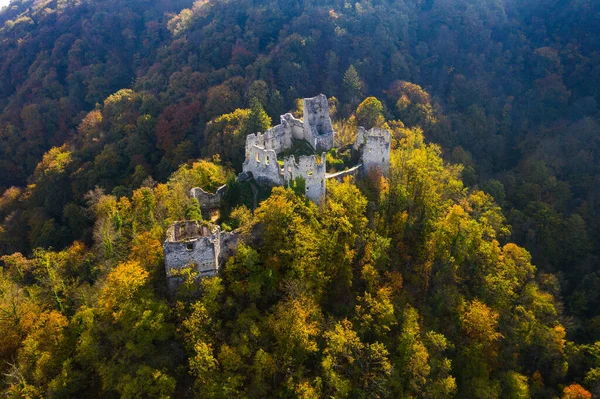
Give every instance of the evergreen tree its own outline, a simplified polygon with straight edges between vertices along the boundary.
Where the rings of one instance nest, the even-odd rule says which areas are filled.
[[[250,113],[246,125],[246,132],[249,134],[259,132],[264,132],[271,127],[270,119],[267,113],[265,112],[263,107],[258,99],[254,97],[251,101]]]
[[[345,73],[343,78],[342,87],[344,99],[344,102],[353,106],[357,104],[361,94],[363,84],[358,73],[353,65],[350,66]]]
[[[196,198],[192,198],[191,203],[187,208],[186,211],[186,219],[189,220],[194,220],[201,221],[202,217],[201,210],[199,202]]]

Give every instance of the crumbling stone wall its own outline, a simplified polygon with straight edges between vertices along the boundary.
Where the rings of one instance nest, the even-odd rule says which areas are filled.
[[[285,128],[291,132],[292,137],[299,140],[304,138],[304,124],[302,120],[296,119],[292,114],[288,113],[281,117],[281,123]]]
[[[228,258],[235,255],[240,239],[240,234],[236,231],[231,232],[221,233],[220,255],[219,258],[219,268],[224,265]]]
[[[275,185],[283,185],[283,177],[282,172],[278,163],[276,152],[273,149],[269,150],[255,145],[246,150],[246,159],[243,165],[243,172],[247,174],[251,173],[255,180],[260,184]]]
[[[165,268],[169,288],[173,290],[181,283],[181,278],[174,276],[174,271],[180,270],[191,265],[192,265],[199,274],[199,277],[216,275],[219,268],[219,259],[221,251],[221,234],[219,226],[213,226],[212,229],[204,225],[200,225],[197,221],[185,221],[183,222],[176,222],[171,226],[167,232],[167,238],[163,245]]]
[[[280,117],[281,124],[275,126],[263,133],[258,132],[258,133],[249,134],[246,138],[246,150],[250,149],[253,146],[257,146],[269,150],[273,150],[278,154],[293,146],[293,139],[304,139],[304,125],[302,121],[293,117],[293,115],[288,113]]]
[[[389,170],[391,143],[391,135],[389,131],[381,128],[375,127],[367,131],[363,128],[359,127],[357,138],[353,147],[361,152],[361,158],[365,174],[375,169],[379,170],[383,175],[387,176]]]
[[[316,152],[328,151],[332,149],[334,145],[334,132],[329,112],[329,104],[326,96],[322,94],[317,96],[303,99],[304,139],[314,148]]]
[[[221,202],[226,190],[227,185],[222,185],[224,186],[219,187],[214,194],[208,192],[198,187],[190,189],[190,194],[191,198],[196,198],[199,202],[202,213],[203,219],[209,219],[211,212],[219,209]]]
[[[221,267],[229,257],[235,254],[240,236],[235,232],[221,232],[219,226],[210,226],[201,224],[196,221],[182,221],[176,222],[167,230],[166,239],[163,245],[165,268],[169,289],[173,292],[182,281],[180,277],[175,276],[174,272],[190,266],[194,267],[199,274],[198,278],[216,275]]]
[[[284,167],[282,171],[276,156],[292,146],[294,139],[306,140],[317,152],[329,151],[334,145],[334,133],[329,112],[329,105],[326,97],[322,94],[315,97],[303,99],[305,121],[301,121],[288,114],[281,116],[281,123],[265,132],[248,135],[246,141],[246,159],[243,165],[244,176],[251,176],[260,184],[281,185],[300,176],[306,181],[307,197],[318,203],[325,194],[326,178],[332,178],[341,180],[348,175],[355,175],[360,171],[367,173],[376,169],[387,175],[389,170],[390,152],[390,131],[375,127],[367,131],[360,126],[354,148],[360,154],[362,164],[337,174],[326,177],[324,155],[321,163],[317,163],[317,156],[300,157],[297,164],[293,156],[284,160]],[[210,203],[213,197],[204,199]]]
[[[315,97],[304,99],[304,121],[300,121],[289,114],[282,115],[280,124],[268,130],[264,133],[249,134],[246,139],[246,158],[242,168],[245,175],[251,175],[259,184],[278,185],[283,185],[285,181],[285,167],[282,171],[277,161],[277,155],[292,147],[294,139],[307,141],[316,151],[327,151],[333,148],[334,138],[334,133],[329,113],[329,106],[326,96],[320,95]],[[306,187],[310,193],[309,198],[319,201],[321,196],[316,197],[318,192],[325,192],[324,173],[323,178],[319,177],[317,182],[312,175],[302,174],[304,169],[306,173],[322,169],[309,166],[303,168],[303,162],[310,162],[301,157],[300,163],[296,164],[295,160],[289,161],[289,165],[295,176],[301,176],[308,182],[312,182]],[[206,197],[206,201],[214,199]],[[314,179],[316,185],[311,184]]]
[[[280,124],[270,129],[263,133],[257,133],[249,134],[246,139],[246,148],[247,152],[253,146],[257,146],[269,150],[273,150],[279,154],[292,146],[292,139],[305,140],[317,151],[327,151],[334,147],[334,132],[329,112],[329,107],[327,97],[321,94],[321,95],[303,100],[303,113],[304,121],[298,120],[292,115],[288,113],[280,117]]]
[[[252,176],[258,184],[282,185],[301,176],[306,182],[306,197],[318,203],[325,197],[327,179],[343,180],[346,176],[355,176],[361,171],[367,172],[376,169],[387,175],[389,170],[390,154],[390,131],[378,128],[374,128],[368,131],[360,127],[353,149],[360,153],[362,163],[347,170],[332,174],[326,174],[326,152],[334,146],[334,134],[329,113],[327,98],[323,94],[316,97],[304,99],[304,122],[299,120],[288,114],[281,116],[281,124],[265,132],[248,135],[246,141],[246,159],[243,165],[243,173],[237,178],[243,180]],[[163,245],[165,266],[169,287],[173,291],[182,280],[173,275],[173,271],[192,265],[199,273],[199,277],[215,275],[227,258],[235,253],[240,237],[236,232],[222,233],[218,226],[210,226],[193,221],[175,222],[167,232],[167,238]],[[322,151],[320,161],[316,155],[300,156],[297,163],[293,155],[285,158],[283,170],[279,165],[277,155],[292,147],[293,139],[306,140],[317,151]],[[191,196],[198,199],[203,213],[219,208],[227,186],[221,186],[214,195],[199,188],[193,188],[190,192]]]
[[[284,174],[286,183],[292,181],[297,177],[304,178],[306,185],[306,197],[318,204],[325,195],[326,189],[326,184],[325,180],[326,172],[326,156],[323,152],[319,163],[315,155],[307,156],[300,156],[297,164],[294,156],[290,156],[284,160]]]

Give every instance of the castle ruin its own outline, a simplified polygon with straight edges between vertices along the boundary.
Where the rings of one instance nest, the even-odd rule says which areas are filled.
[[[183,278],[176,273],[187,267],[193,267],[200,277],[216,275],[222,263],[237,244],[237,235],[233,233],[222,233],[219,226],[202,224],[196,220],[174,222],[167,232],[163,248],[166,272],[169,289],[173,290],[181,283]]]
[[[384,176],[388,175],[391,149],[390,140],[390,131],[380,128],[374,127],[368,131],[359,126],[357,136],[353,149],[360,152],[364,170],[367,174],[373,170],[379,170]]]
[[[221,202],[225,193],[227,186],[223,185],[217,189],[215,193],[210,193],[198,187],[192,188],[190,191],[190,197],[198,200],[202,214],[203,219],[210,219],[212,213],[220,208]]]
[[[326,175],[326,157],[324,152],[319,160],[316,155],[308,156],[301,156],[297,164],[293,155],[284,160],[284,180],[289,183],[299,177],[305,180],[305,193],[306,197],[318,204],[325,195]]]
[[[242,166],[243,172],[237,180],[252,178],[258,185],[281,186],[292,183],[297,178],[304,179],[307,198],[319,204],[325,196],[327,180],[333,179],[341,181],[347,176],[356,176],[361,173],[369,174],[373,170],[388,176],[390,157],[390,131],[376,127],[369,130],[360,127],[353,148],[360,156],[360,163],[346,170],[331,174],[326,173],[326,151],[333,149],[335,133],[332,126],[327,98],[323,94],[303,100],[304,112],[302,121],[289,114],[281,115],[280,124],[262,133],[249,134],[246,139],[245,160]],[[171,291],[183,280],[176,272],[187,266],[193,266],[200,277],[216,275],[223,262],[236,250],[239,236],[235,233],[222,233],[218,226],[202,224],[195,221],[175,222],[169,229],[164,246],[165,267]],[[213,211],[218,210],[227,186],[221,186],[213,195],[200,188],[193,188],[190,192],[190,196],[198,200],[205,220]],[[302,155],[297,158],[293,155],[285,157],[282,162],[278,159],[286,150],[291,149],[297,140],[305,141],[316,154]]]
[[[308,198],[318,203],[325,196],[326,164],[324,151],[328,151],[334,147],[334,132],[330,116],[327,98],[323,94],[303,100],[304,114],[304,121],[298,120],[288,113],[280,117],[281,123],[263,133],[249,134],[246,139],[245,160],[243,167],[243,172],[252,176],[257,183],[274,186],[284,185],[299,177],[303,178],[306,183],[306,194]],[[293,155],[284,159],[282,166],[277,158],[286,150],[292,148],[294,140],[304,140],[315,152],[322,151],[320,159],[315,155],[301,155],[297,161]]]

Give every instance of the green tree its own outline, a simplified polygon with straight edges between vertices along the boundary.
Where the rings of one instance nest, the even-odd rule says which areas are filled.
[[[367,97],[358,107],[355,112],[357,125],[369,129],[376,126],[381,126],[385,121],[382,113],[383,109],[383,105],[377,98],[373,97]]]
[[[355,68],[354,65],[350,65],[344,74],[342,84],[342,88],[343,98],[344,102],[348,104],[353,107],[357,104],[359,100],[362,95],[362,90],[363,84],[358,73]]]
[[[390,378],[392,371],[392,366],[388,358],[389,354],[384,345],[377,342],[370,344],[363,343],[352,328],[352,324],[348,320],[344,320],[335,324],[333,328],[324,333],[326,343],[321,364],[323,371],[324,392],[328,395],[335,397],[379,397],[388,395]]]
[[[194,220],[201,221],[202,219],[202,215],[199,202],[196,198],[192,198],[191,203],[187,208],[186,211],[186,220]]]
[[[264,132],[271,127],[271,122],[269,117],[263,108],[259,100],[254,96],[250,101],[250,111],[247,122],[246,121],[245,131],[248,134],[260,132]]]

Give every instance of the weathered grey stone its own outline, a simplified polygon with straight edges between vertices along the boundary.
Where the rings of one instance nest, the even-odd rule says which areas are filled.
[[[259,132],[257,133],[249,134],[246,138],[246,153],[248,156],[248,150],[253,146],[257,146],[269,150],[273,150],[278,154],[291,147],[293,143],[293,139],[304,139],[304,131],[303,122],[295,118],[290,113],[280,116],[280,124],[266,131],[264,134]]]
[[[246,139],[246,157],[243,167],[243,172],[246,176],[251,175],[259,184],[268,185],[282,185],[291,178],[303,177],[307,183],[307,197],[318,203],[325,194],[325,159],[322,155],[322,162],[318,164],[315,156],[301,157],[297,164],[294,157],[284,160],[284,169],[279,166],[277,155],[292,147],[294,139],[307,141],[311,147],[317,151],[327,151],[333,148],[334,138],[334,133],[329,113],[327,97],[322,94],[316,97],[304,99],[304,121],[300,121],[289,114],[281,115],[281,123],[265,132],[248,135]]]
[[[202,224],[196,221],[174,222],[167,232],[165,241],[163,245],[165,268],[169,290],[174,291],[181,282],[181,278],[175,275],[181,269],[191,266],[197,272],[199,278],[216,275],[222,265],[226,262],[227,258],[235,254],[239,238],[237,232],[222,232],[218,226]]]
[[[306,182],[306,197],[319,204],[326,194],[326,181],[330,179],[341,181],[347,176],[356,176],[360,171],[368,172],[375,169],[387,175],[389,170],[390,154],[390,132],[377,127],[367,131],[360,126],[353,148],[360,153],[362,163],[347,170],[332,174],[326,174],[326,157],[324,152],[332,148],[334,143],[334,134],[329,113],[327,98],[323,94],[315,97],[304,100],[304,121],[300,121],[289,114],[281,115],[281,123],[264,133],[249,134],[246,139],[246,157],[243,167],[243,171],[236,180],[240,182],[253,178],[257,183],[267,185],[283,185],[301,176]],[[167,279],[170,289],[174,290],[181,281],[173,272],[191,265],[199,273],[199,277],[215,275],[230,256],[234,255],[241,237],[235,232],[223,233],[218,226],[201,224],[196,221],[174,222],[169,230],[163,246]],[[219,208],[227,187],[222,185],[213,195],[200,188],[193,188],[190,192],[191,196],[198,199],[203,213],[207,215],[212,211]],[[277,155],[292,147],[294,139],[307,141],[315,150],[322,152],[320,161],[316,155],[300,156],[297,163],[294,155],[285,158],[283,170],[279,165]]]
[[[173,274],[186,267],[191,266],[198,272],[200,277],[214,275],[218,272],[221,240],[221,235],[220,228],[216,226],[209,227],[201,224],[196,221],[185,221],[181,222],[176,222],[167,230],[167,238],[163,245],[165,268],[168,283],[171,290],[175,289],[182,280]]]
[[[325,185],[326,165],[326,156],[323,152],[319,163],[315,155],[305,156],[300,156],[297,164],[294,156],[290,156],[284,160],[284,174],[286,183],[292,181],[298,177],[304,178],[306,185],[306,197],[318,204],[325,195],[326,189]]]
[[[387,176],[389,169],[391,145],[390,147],[391,136],[390,132],[381,128],[375,127],[367,131],[362,127],[359,127],[357,138],[354,145],[354,149],[361,151],[361,158],[365,173],[369,173],[373,170],[379,170],[385,176]]]
[[[326,96],[322,94],[315,97],[303,99],[304,135],[304,139],[314,148],[316,152],[327,151],[331,150],[334,145],[334,132],[329,112],[329,104]]]
[[[275,150],[269,149],[255,145],[250,146],[252,147],[246,149],[246,159],[243,165],[243,172],[252,176],[258,183],[268,185],[283,185],[283,176],[280,168]]]
[[[221,204],[222,199],[226,191],[227,185],[222,185],[224,186],[219,187],[214,194],[207,192],[201,188],[197,187],[190,190],[190,194],[191,198],[196,198],[199,202],[202,213],[203,219],[209,219],[211,212],[219,209]]]

